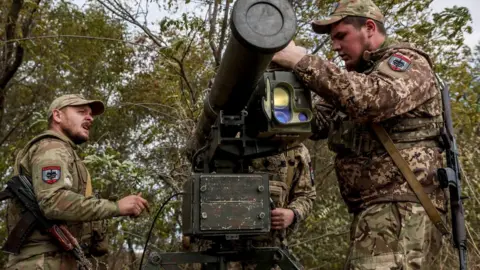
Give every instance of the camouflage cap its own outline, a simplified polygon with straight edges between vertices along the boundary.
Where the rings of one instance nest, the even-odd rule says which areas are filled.
[[[48,113],[47,118],[51,117],[53,113],[53,110],[57,109],[61,109],[68,106],[74,106],[89,105],[92,110],[92,115],[99,115],[103,113],[105,109],[104,103],[99,100],[87,100],[80,95],[76,94],[67,94],[69,95],[64,95],[57,98],[50,105]]]
[[[324,34],[328,32],[330,25],[339,21],[343,19],[348,16],[356,16],[369,18],[380,22],[384,24],[384,16],[378,7],[370,0],[341,0],[333,5],[333,12],[327,17],[322,20],[317,20],[312,22],[312,26],[313,30],[317,33]]]

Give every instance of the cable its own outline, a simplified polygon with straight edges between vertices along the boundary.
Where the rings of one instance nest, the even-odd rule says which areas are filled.
[[[192,158],[192,169],[195,173],[196,171],[196,159],[198,155],[202,152],[206,150],[209,145],[207,144],[205,145],[197,151],[195,153]]]
[[[157,212],[152,223],[149,231],[147,237],[146,241],[142,255],[139,267],[139,270],[141,270],[145,253],[146,252],[149,240],[150,240],[151,234],[155,225],[156,221],[158,218],[163,209],[167,204],[170,200],[179,195],[181,195],[185,194],[184,192],[180,192],[172,195],[163,203]]]

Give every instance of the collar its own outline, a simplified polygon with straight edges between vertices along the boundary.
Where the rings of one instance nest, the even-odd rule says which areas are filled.
[[[71,140],[66,136],[55,131],[51,130],[48,130],[43,133],[46,134],[56,137],[61,140],[69,144],[73,149],[77,149],[77,145]]]
[[[394,39],[386,37],[384,41],[380,46],[380,47],[375,50],[371,51],[366,50],[363,54],[363,60],[365,64],[364,65],[360,70],[360,72],[366,72],[368,73],[374,66],[376,61],[378,61],[384,54],[386,50],[390,47],[399,43],[399,42]]]
[[[401,43],[394,39],[388,38],[386,38],[379,48],[373,51],[365,51],[363,54],[363,59],[367,62],[374,61],[378,60],[378,56],[382,55],[383,52],[388,48],[392,46]]]

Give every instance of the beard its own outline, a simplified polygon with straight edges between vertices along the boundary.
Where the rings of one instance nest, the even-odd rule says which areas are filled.
[[[370,68],[370,62],[365,60],[363,56],[366,51],[370,51],[371,49],[371,44],[368,40],[364,39],[363,41],[362,52],[354,67],[352,67],[352,70],[357,71],[355,72],[361,73]]]
[[[359,59],[353,70],[359,73],[361,73],[368,69],[370,64],[370,63],[364,60],[363,57]]]
[[[63,129],[64,134],[75,144],[78,145],[84,143],[88,140],[88,136],[86,139],[85,136],[79,135],[81,134],[76,134],[70,129],[64,128],[66,129]]]

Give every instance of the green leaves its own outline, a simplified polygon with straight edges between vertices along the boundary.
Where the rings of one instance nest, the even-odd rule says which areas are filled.
[[[230,34],[228,28],[228,16],[235,1],[220,0],[208,1],[149,0],[141,2],[123,1],[124,13],[115,13],[94,2],[83,10],[69,2],[42,1],[30,38],[21,42],[26,51],[24,61],[7,92],[5,114],[0,136],[0,173],[5,176],[11,173],[15,153],[32,137],[47,128],[46,111],[54,97],[66,93],[80,93],[90,98],[100,98],[106,102],[107,109],[104,115],[95,118],[90,141],[82,150],[96,190],[107,199],[140,192],[147,197],[154,210],[166,198],[179,189],[190,174],[190,165],[181,154],[201,111],[209,82],[214,77],[218,59]],[[456,129],[465,173],[464,192],[476,199],[480,188],[478,155],[480,111],[480,45],[473,51],[464,44],[465,33],[472,33],[471,18],[467,8],[455,6],[436,13],[431,12],[431,0],[379,1],[375,1],[386,15],[388,32],[393,38],[414,42],[431,56],[435,64],[435,70],[450,84]],[[307,269],[341,269],[347,249],[350,216],[339,193],[332,165],[333,159],[324,142],[309,143],[315,169],[318,197],[313,212],[296,234],[291,237],[290,245]],[[335,1],[304,0],[294,2],[298,23],[296,43],[329,59],[335,59],[335,53],[330,50],[330,40],[312,32],[310,22],[326,14],[329,6]],[[145,216],[136,220],[116,218],[111,224],[111,258],[125,251],[124,246],[138,251],[143,245],[151,217]],[[178,200],[167,207],[158,222],[151,247],[160,250],[178,250],[180,241],[180,206]],[[473,231],[478,230],[478,201],[474,199],[467,202],[468,222]],[[145,12],[159,12],[154,23],[143,24]],[[0,239],[5,235],[5,224],[0,222]],[[0,34],[4,35],[5,19],[0,22]],[[475,252],[469,258],[474,263],[480,261]],[[472,233],[472,242],[480,242],[479,236]],[[8,8],[2,1],[0,15]],[[121,266],[110,260],[110,268]],[[31,8],[31,0],[22,14]],[[132,27],[132,20],[137,20],[136,28]],[[131,260],[126,265],[137,263]]]

